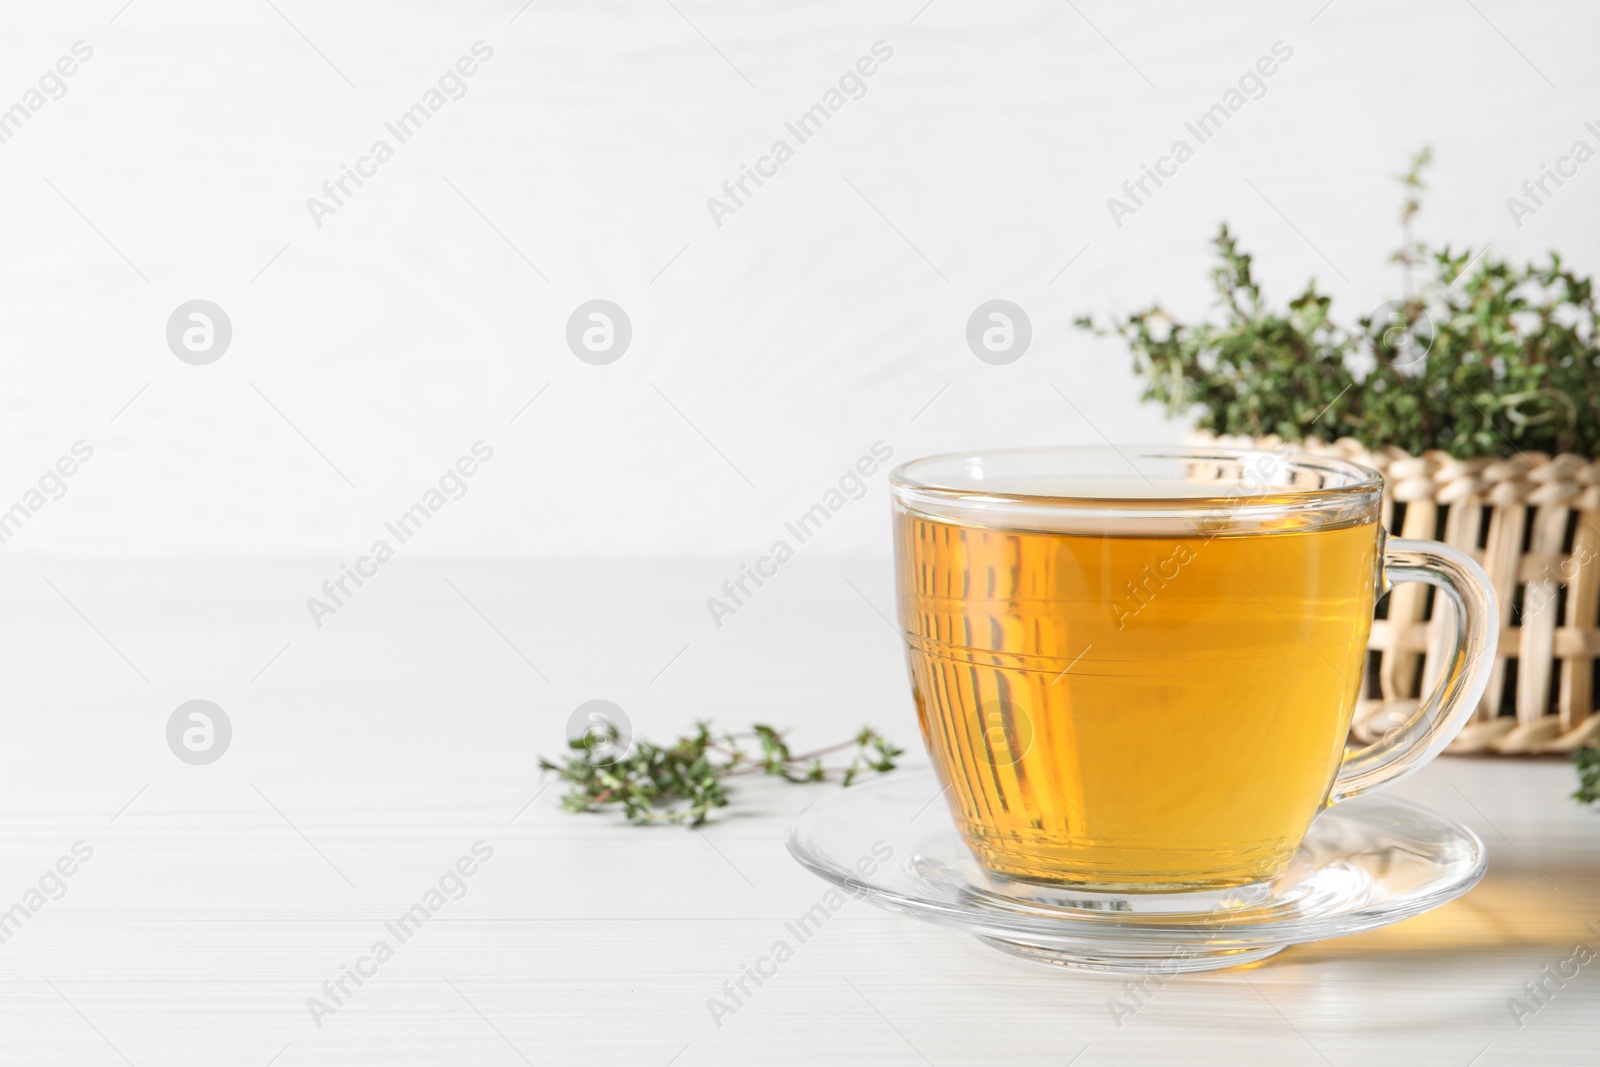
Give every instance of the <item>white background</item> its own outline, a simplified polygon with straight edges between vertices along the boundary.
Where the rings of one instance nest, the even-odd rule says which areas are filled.
[[[1014,443],[1176,440],[1183,430],[1140,401],[1125,350],[1074,330],[1075,315],[1133,310],[1157,298],[1191,316],[1208,309],[1209,237],[1230,220],[1280,300],[1315,275],[1348,321],[1396,293],[1396,174],[1424,143],[1438,152],[1421,229],[1426,236],[1523,258],[1557,246],[1580,270],[1598,267],[1600,164],[1587,168],[1518,231],[1504,201],[1600,121],[1592,48],[1600,13],[1583,3],[1247,3],[1175,4],[903,2],[744,3],[589,0],[484,3],[227,2],[6,4],[0,43],[0,103],[12,103],[79,38],[96,50],[68,87],[0,149],[0,193],[6,205],[0,327],[0,504],[8,506],[76,439],[96,448],[95,461],[3,551],[352,557],[475,439],[495,447],[496,461],[407,551],[421,555],[750,555],[880,437],[900,456]],[[1116,228],[1104,203],[1280,39],[1294,56],[1148,206]],[[337,214],[314,226],[306,204],[479,38],[495,58]],[[717,229],[705,203],[881,39],[895,58],[741,210]],[[632,349],[608,368],[581,364],[563,344],[567,315],[597,296],[620,303],[634,322]],[[1033,348],[1011,367],[982,365],[963,342],[967,315],[996,296],[1020,303],[1034,324]],[[218,302],[234,323],[232,349],[206,368],[179,363],[163,341],[168,314],[193,297]],[[882,475],[871,497],[817,540],[818,554],[883,551]]]

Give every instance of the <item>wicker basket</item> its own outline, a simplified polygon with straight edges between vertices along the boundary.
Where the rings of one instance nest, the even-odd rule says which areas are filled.
[[[1481,706],[1448,752],[1524,754],[1569,752],[1599,737],[1600,645],[1600,461],[1573,455],[1522,454],[1506,459],[1457,459],[1433,450],[1417,457],[1395,448],[1372,452],[1348,437],[1330,444],[1314,438],[1294,444],[1301,451],[1353,460],[1385,475],[1381,517],[1386,529],[1401,537],[1439,540],[1470,554],[1484,566],[1497,595],[1501,629],[1495,662]],[[1445,652],[1440,645],[1445,636],[1430,619],[1430,589],[1414,583],[1396,587],[1388,598],[1386,617],[1375,620],[1369,644],[1369,667],[1351,730],[1360,741],[1371,741],[1409,716],[1420,692],[1434,687]],[[1196,434],[1196,441],[1238,447],[1279,447],[1278,438],[1235,438]]]

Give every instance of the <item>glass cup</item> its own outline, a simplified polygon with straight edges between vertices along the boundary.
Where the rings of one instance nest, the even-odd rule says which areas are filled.
[[[899,615],[921,731],[959,832],[985,872],[1004,881],[1109,893],[1226,891],[1271,879],[1284,869],[1319,811],[1421,768],[1455,737],[1482,697],[1497,635],[1494,594],[1480,567],[1467,555],[1440,543],[1386,537],[1379,523],[1381,475],[1355,463],[1294,453],[1177,447],[1021,449],[937,456],[905,463],[891,474]],[[1344,744],[1365,674],[1375,599],[1396,582],[1434,585],[1448,632],[1439,680],[1408,723],[1376,744],[1347,754]]]

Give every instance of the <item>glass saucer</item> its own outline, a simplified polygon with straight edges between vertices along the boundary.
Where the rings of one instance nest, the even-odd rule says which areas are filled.
[[[1367,931],[1413,917],[1460,896],[1478,882],[1488,865],[1482,842],[1470,829],[1421,807],[1379,795],[1355,799],[1319,815],[1287,870],[1274,880],[1221,892],[1156,894],[1091,892],[1016,883],[983,873],[951,824],[933,773],[898,773],[838,792],[803,811],[788,830],[788,850],[808,871],[879,907],[971,933],[995,948],[1047,964],[1104,971],[1170,974],[1232,966],[1262,959],[1290,945]]]

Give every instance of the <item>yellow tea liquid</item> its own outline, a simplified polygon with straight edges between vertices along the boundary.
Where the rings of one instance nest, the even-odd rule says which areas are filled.
[[[1286,864],[1328,793],[1340,761],[1364,666],[1375,595],[1377,534],[1374,524],[1173,537],[1117,536],[978,528],[896,511],[900,611],[920,725],[958,827],[987,870],[1042,883],[1129,890],[1153,883],[1215,889],[1271,877]]]

